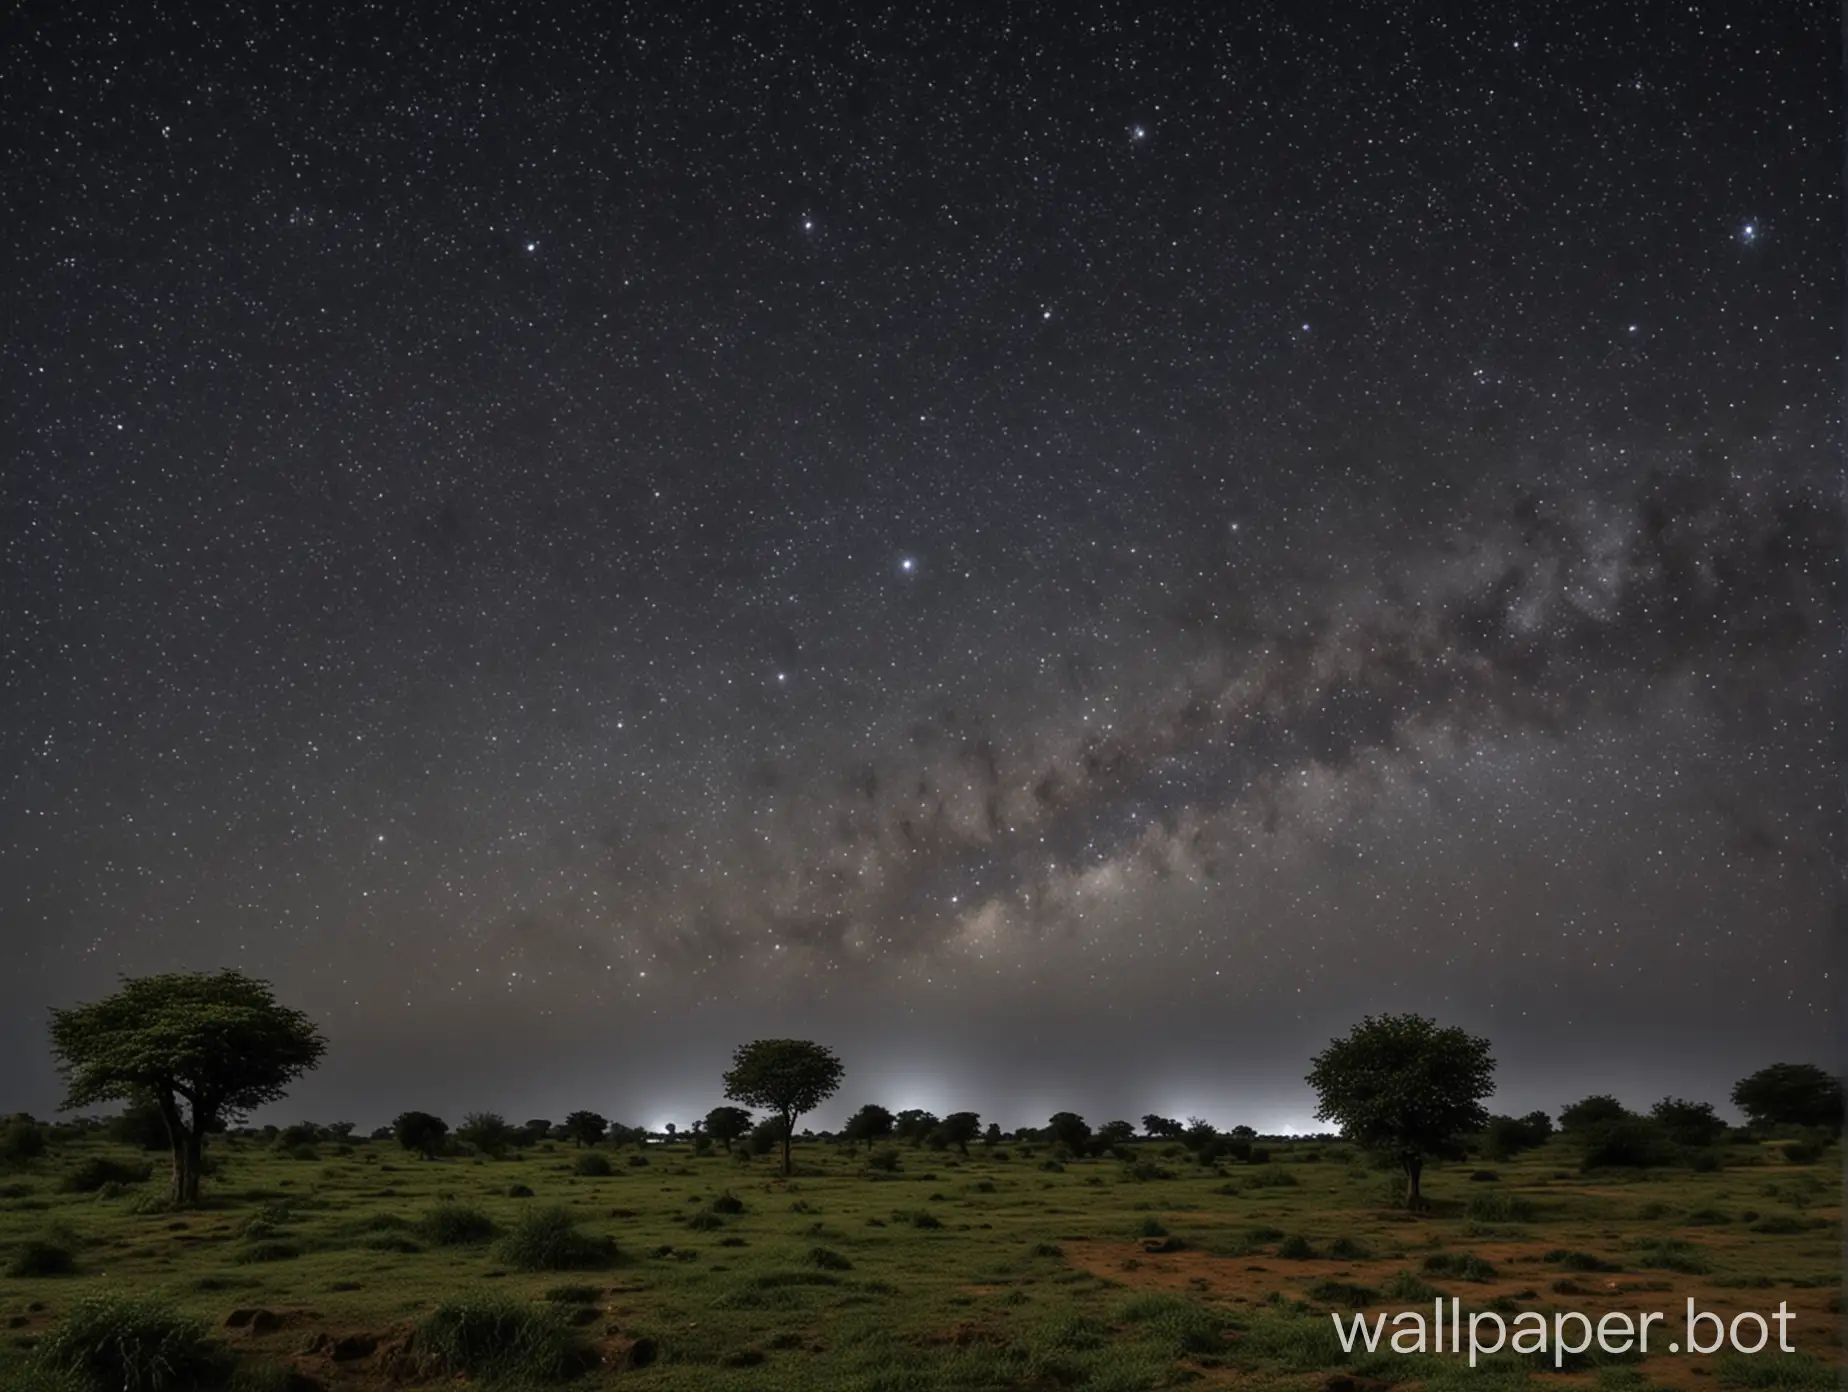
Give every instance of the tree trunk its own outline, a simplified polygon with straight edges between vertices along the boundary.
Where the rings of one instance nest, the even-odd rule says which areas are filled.
[[[783,1153],[783,1173],[786,1178],[790,1175],[792,1170],[791,1155],[794,1116],[786,1111],[783,1115],[784,1122]]]
[[[1408,1210],[1419,1210],[1424,1206],[1420,1186],[1422,1163],[1422,1157],[1410,1157],[1403,1163],[1408,1180],[1407,1198],[1406,1202]]]
[[[170,1202],[175,1207],[184,1207],[189,1201],[187,1195],[188,1152],[187,1147],[188,1136],[182,1120],[178,1102],[171,1093],[159,1093],[155,1099],[168,1135],[171,1163]]]
[[[190,1207],[198,1203],[200,1182],[202,1171],[203,1132],[201,1124],[196,1118],[194,1124],[185,1141],[185,1188],[183,1204]]]

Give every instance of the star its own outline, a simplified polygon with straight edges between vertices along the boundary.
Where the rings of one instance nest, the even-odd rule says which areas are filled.
[[[914,572],[916,561],[910,557],[901,558],[900,565],[901,572],[909,573]]]

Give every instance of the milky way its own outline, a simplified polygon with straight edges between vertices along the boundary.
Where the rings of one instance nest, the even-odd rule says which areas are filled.
[[[977,1108],[1012,1126],[1068,1106],[1099,1119],[1153,1110],[1280,1126],[1303,1122],[1306,1056],[1365,1010],[1420,1009],[1490,1034],[1514,1110],[1609,1090],[1640,1106],[1671,1090],[1723,1101],[1731,1080],[1778,1057],[1837,1063],[1834,692],[1839,628],[1840,77],[1833,14],[1821,5],[1300,14],[1288,7],[854,6],[851,18],[583,4],[516,14],[474,8],[14,15],[0,44],[5,279],[4,714],[0,750],[1,1051],[23,1061],[11,1106],[55,1106],[42,1013],[142,970],[239,964],[321,1019],[334,1049],[280,1113],[374,1120],[409,1105],[538,1114],[583,1104],[640,1123],[704,1112],[731,1046],[758,1030],[824,1038],[849,1065],[845,1102]]]

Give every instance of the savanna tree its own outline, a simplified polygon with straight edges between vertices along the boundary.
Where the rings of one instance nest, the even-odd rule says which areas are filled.
[[[834,1052],[809,1040],[765,1039],[742,1045],[735,1051],[732,1068],[724,1075],[724,1095],[747,1106],[766,1109],[776,1114],[781,1124],[782,1168],[785,1175],[791,1172],[791,1145],[795,1120],[835,1094],[845,1069]]]
[[[721,1144],[728,1154],[732,1151],[733,1143],[747,1135],[753,1123],[751,1112],[735,1106],[721,1105],[710,1110],[705,1119],[705,1133]]]
[[[231,969],[212,973],[170,973],[124,980],[118,991],[100,1001],[52,1011],[51,1044],[68,1091],[63,1107],[72,1109],[104,1101],[153,1102],[165,1124],[172,1161],[172,1203],[181,1207],[197,1202],[205,1139],[254,1108],[282,1098],[289,1084],[319,1063],[327,1043],[304,1013],[279,1005],[269,984]]]
[[[1306,1080],[1319,1097],[1316,1119],[1336,1122],[1346,1137],[1369,1152],[1395,1163],[1407,1177],[1407,1207],[1422,1207],[1421,1174],[1427,1159],[1463,1157],[1463,1137],[1481,1131],[1488,1118],[1482,1101],[1493,1092],[1494,1060],[1487,1040],[1414,1014],[1365,1017],[1347,1036],[1332,1041],[1324,1052],[1314,1057]]]

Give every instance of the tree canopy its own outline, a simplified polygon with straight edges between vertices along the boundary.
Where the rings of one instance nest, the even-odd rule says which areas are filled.
[[[1332,1041],[1326,1050],[1312,1059],[1307,1081],[1320,1098],[1316,1119],[1337,1122],[1348,1140],[1398,1165],[1407,1176],[1407,1206],[1422,1206],[1421,1175],[1426,1159],[1462,1157],[1462,1136],[1480,1131],[1489,1119],[1481,1102],[1493,1092],[1494,1060],[1487,1040],[1414,1014],[1367,1016],[1346,1036]]]
[[[285,1096],[288,1085],[319,1063],[327,1043],[305,1014],[277,1003],[270,984],[230,969],[209,973],[170,973],[126,979],[114,994],[96,1002],[51,1011],[51,1044],[67,1088],[66,1110],[106,1101],[153,1102],[164,1121],[173,1158],[173,1203],[185,1206],[197,1201],[205,1136],[255,1108]]]
[[[706,1134],[721,1143],[727,1153],[732,1150],[733,1142],[747,1135],[753,1124],[752,1113],[736,1106],[720,1105],[710,1110],[704,1121]]]
[[[781,1121],[782,1167],[786,1176],[791,1170],[790,1148],[795,1119],[834,1095],[845,1071],[834,1052],[812,1041],[791,1039],[762,1039],[737,1047],[732,1066],[724,1076],[724,1094],[734,1101],[775,1112]]]
[[[1731,1099],[1754,1127],[1799,1126],[1839,1130],[1843,1123],[1843,1092],[1841,1080],[1815,1065],[1780,1063],[1768,1066],[1739,1081],[1732,1090]]]

